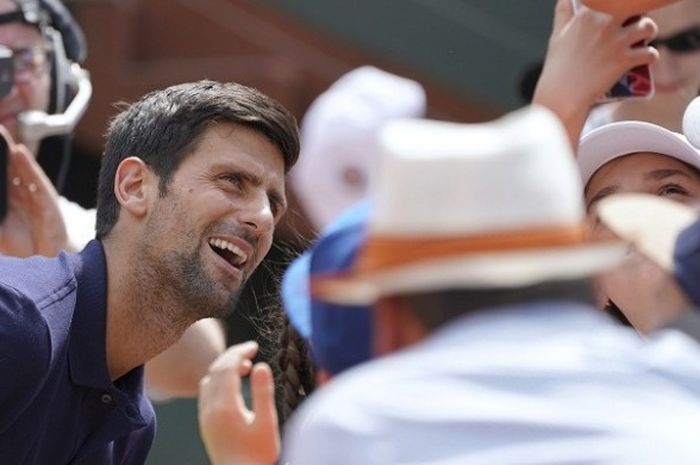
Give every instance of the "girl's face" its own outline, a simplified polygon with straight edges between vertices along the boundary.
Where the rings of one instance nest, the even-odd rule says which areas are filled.
[[[612,194],[619,193],[645,193],[668,198],[672,200],[686,204],[693,204],[700,200],[700,171],[672,157],[653,153],[644,152],[624,156],[609,162],[596,171],[588,183],[584,192],[587,210],[592,218],[595,213],[595,208],[598,201]]]
[[[585,199],[594,238],[607,239],[614,237],[613,233],[597,220],[596,208],[598,201],[612,194],[619,193],[643,193],[661,196],[686,204],[696,204],[700,199],[700,171],[672,157],[651,153],[637,153],[615,159],[602,167],[594,174],[585,189]],[[680,306],[688,305],[680,292],[668,275],[643,257],[633,252],[621,267],[600,276],[597,282],[598,302],[601,307],[609,300],[615,303],[639,330],[648,331],[657,326],[657,320],[663,315],[674,315]]]

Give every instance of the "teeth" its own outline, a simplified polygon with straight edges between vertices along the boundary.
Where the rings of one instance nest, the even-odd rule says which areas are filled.
[[[248,258],[246,254],[238,247],[231,243],[227,241],[222,239],[217,238],[208,240],[211,245],[223,250],[228,250],[233,253],[237,257],[234,264],[239,265],[245,262]]]

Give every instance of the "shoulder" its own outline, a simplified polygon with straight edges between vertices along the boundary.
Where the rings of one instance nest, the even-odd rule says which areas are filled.
[[[51,259],[40,257],[21,259],[0,257],[0,379],[6,376],[2,373],[12,373],[15,380],[22,375],[30,379],[45,375],[46,368],[51,356],[53,339],[66,332],[70,324],[72,306],[63,304],[76,288],[75,277],[66,257]],[[61,311],[61,306],[65,307],[67,311]]]
[[[287,428],[283,450],[290,464],[303,463],[309,465],[332,463],[336,465],[362,463],[366,465],[391,463],[380,453],[389,442],[394,429],[386,426],[393,423],[391,418],[397,410],[395,406],[402,403],[399,398],[404,397],[400,388],[403,381],[411,377],[408,360],[403,353],[400,357],[393,355],[358,366],[336,377],[307,400],[293,416]]]
[[[0,347],[15,352],[33,343],[37,343],[36,337],[45,330],[46,324],[34,300],[14,287],[0,283]],[[3,356],[0,360],[5,360],[8,358]]]
[[[46,375],[51,358],[51,339],[48,324],[34,302],[14,288],[0,284],[0,433],[18,415],[33,398],[36,391],[41,385]]]
[[[74,264],[71,260],[72,254],[61,253],[58,257],[52,258],[37,256],[26,258],[17,258],[4,256],[0,257],[0,287],[10,289],[32,301],[39,302],[67,288],[71,289],[75,287],[75,281]]]

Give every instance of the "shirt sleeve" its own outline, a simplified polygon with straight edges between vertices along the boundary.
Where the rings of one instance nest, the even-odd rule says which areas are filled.
[[[49,365],[51,344],[47,324],[33,302],[13,289],[0,285],[0,436],[7,428],[11,428],[15,420],[32,400],[37,389],[45,376]]]

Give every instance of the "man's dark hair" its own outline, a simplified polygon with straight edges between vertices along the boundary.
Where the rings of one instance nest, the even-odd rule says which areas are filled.
[[[195,148],[206,128],[213,123],[221,122],[234,123],[258,131],[279,149],[283,156],[286,172],[295,164],[299,153],[298,127],[295,118],[279,103],[256,90],[236,83],[223,83],[206,80],[178,85],[149,93],[114,118],[109,127],[98,183],[96,233],[98,239],[105,237],[117,222],[120,206],[113,192],[116,169],[122,160],[130,156],[140,157],[159,177],[159,193],[165,195],[171,178],[181,163]]]
[[[530,303],[538,301],[553,300],[574,302],[592,305],[594,301],[592,287],[589,279],[578,279],[580,280],[547,282],[521,288],[493,289],[463,289],[439,291],[405,295],[397,298],[405,304],[427,330],[432,331],[450,321],[467,314],[485,311],[491,308]]]

